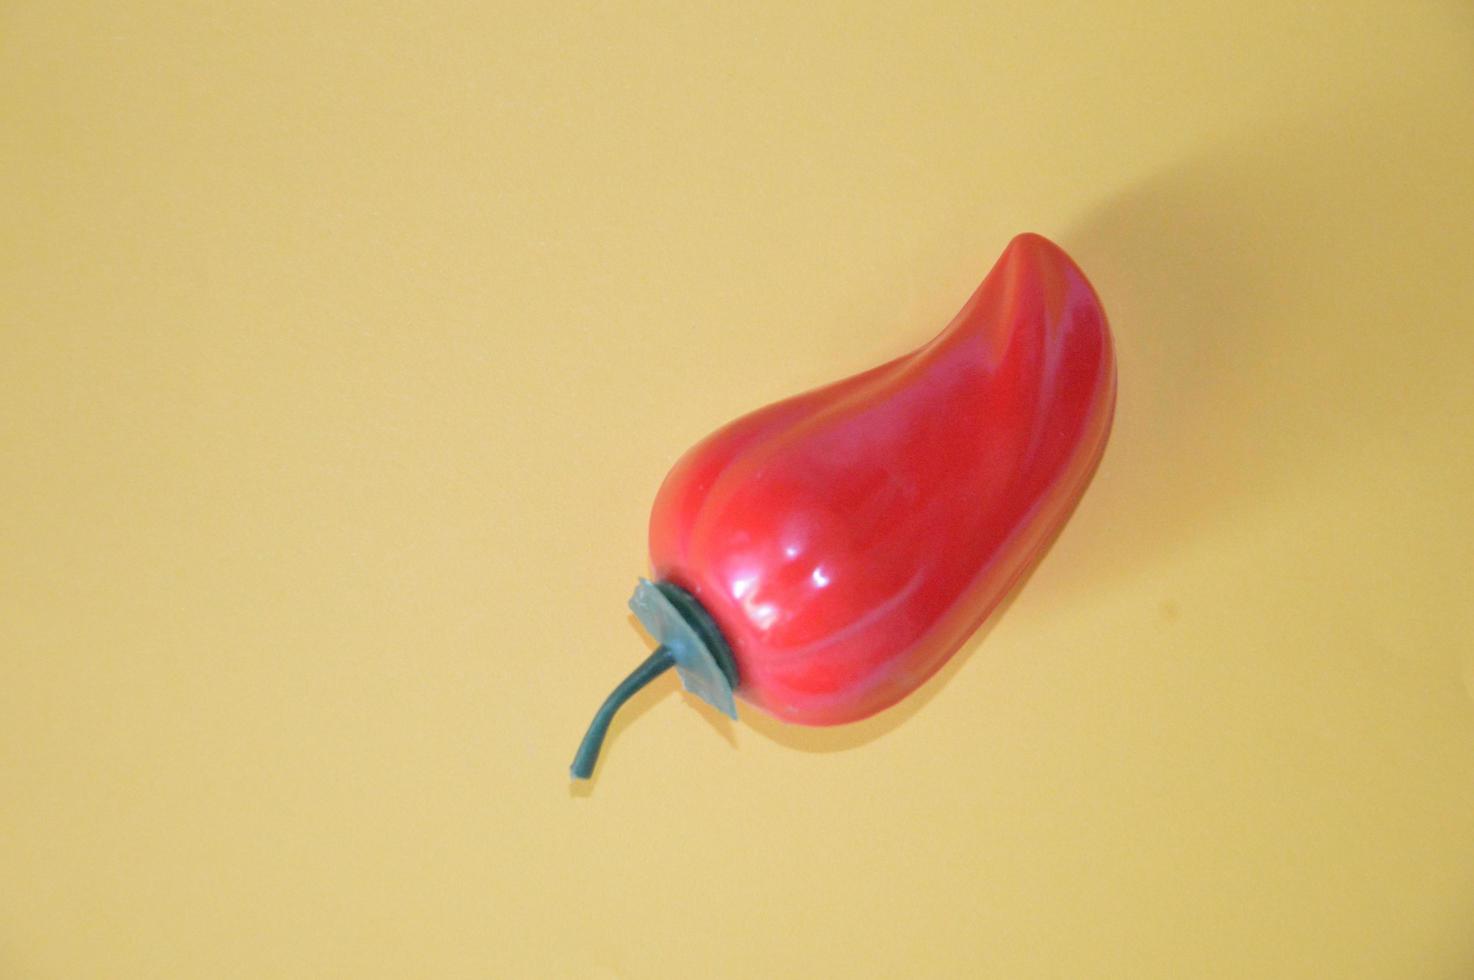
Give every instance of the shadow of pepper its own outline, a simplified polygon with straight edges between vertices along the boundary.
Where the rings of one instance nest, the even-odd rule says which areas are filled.
[[[1227,520],[1264,490],[1273,457],[1257,452],[1243,417],[1264,394],[1262,360],[1286,340],[1273,313],[1285,275],[1297,261],[1276,248],[1258,208],[1245,206],[1244,186],[1263,179],[1231,156],[1217,155],[1180,165],[1119,194],[1060,239],[1093,281],[1108,311],[1117,349],[1120,384],[1112,437],[1101,466],[1055,556],[1040,566],[1041,597],[1048,605],[1139,572],[1156,563],[1209,524]]]
[[[1432,371],[1425,393],[1391,387],[1398,372],[1383,370],[1413,357],[1414,325],[1397,323],[1398,311],[1410,308],[1407,289],[1437,289],[1457,267],[1439,241],[1455,227],[1447,202],[1458,199],[1469,178],[1456,146],[1411,124],[1406,103],[1427,97],[1416,90],[1367,92],[1366,98],[1261,127],[1149,177],[1107,200],[1059,240],[1093,279],[1110,317],[1117,346],[1120,383],[1115,428],[1100,471],[1029,599],[1028,615],[1157,569],[1212,530],[1276,502],[1347,478],[1347,461],[1363,452],[1392,452],[1413,431],[1445,412]],[[1406,279],[1384,274],[1390,263],[1408,269]],[[1408,160],[1419,160],[1416,180],[1409,178]]]
[[[1151,572],[1210,530],[1271,502],[1271,498],[1332,470],[1338,453],[1378,434],[1377,404],[1355,400],[1352,371],[1364,370],[1365,352],[1338,359],[1347,323],[1373,336],[1379,319],[1375,310],[1350,306],[1335,285],[1320,286],[1316,265],[1329,261],[1368,261],[1367,226],[1358,212],[1359,191],[1396,162],[1387,149],[1401,113],[1393,96],[1305,119],[1288,120],[1186,159],[1110,197],[1057,239],[1090,276],[1108,311],[1117,348],[1120,385],[1112,439],[1092,486],[1041,561],[966,645],[933,677],[903,702],[865,721],[832,728],[797,728],[750,709],[742,720],[765,738],[809,752],[834,752],[862,746],[894,730],[919,713],[962,668],[1004,616],[1044,617],[1075,598]],[[1311,377],[1320,390],[1348,389],[1347,401],[1326,412],[1304,392]]]

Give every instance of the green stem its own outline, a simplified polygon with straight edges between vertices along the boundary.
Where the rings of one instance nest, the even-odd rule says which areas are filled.
[[[596,713],[579,746],[570,769],[573,779],[588,779],[592,773],[614,715],[632,696],[674,665],[675,661],[670,651],[663,644],[616,687]]]

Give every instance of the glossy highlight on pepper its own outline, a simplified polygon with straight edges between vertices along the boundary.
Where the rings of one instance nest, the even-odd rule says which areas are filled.
[[[866,718],[906,697],[942,666],[1039,560],[1083,493],[1105,449],[1114,408],[1117,375],[1111,338],[1101,302],[1078,266],[1057,246],[1037,234],[1017,236],[952,322],[933,340],[907,355],[846,379],[759,409],[720,428],[680,458],[657,493],[650,522],[650,560],[658,584],[694,602],[683,615],[699,615],[721,633],[718,641],[736,672],[735,696],[790,723],[833,726]],[[682,672],[689,688],[704,683],[696,654],[688,650]],[[587,777],[597,751],[582,751],[573,775]]]

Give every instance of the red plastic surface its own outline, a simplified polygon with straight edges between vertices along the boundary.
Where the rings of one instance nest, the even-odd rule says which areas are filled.
[[[679,459],[657,494],[649,531],[654,574],[694,593],[722,628],[737,661],[740,698],[792,723],[830,725],[862,719],[904,698],[949,660],[1039,558],[1086,488],[1107,442],[1115,401],[1115,361],[1104,310],[1083,273],[1061,249],[1040,235],[1017,236],[952,323],[931,342],[906,356],[845,380],[762,408],[717,430]]]

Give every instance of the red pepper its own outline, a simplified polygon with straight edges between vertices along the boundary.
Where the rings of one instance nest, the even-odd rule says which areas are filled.
[[[1085,275],[1059,247],[1039,235],[1017,236],[966,305],[938,337],[912,353],[837,383],[759,409],[717,430],[679,459],[657,494],[650,523],[651,562],[657,582],[643,582],[631,605],[662,646],[605,701],[574,761],[573,776],[588,777],[612,714],[633,692],[673,664],[691,689],[735,717],[732,694],[788,722],[832,726],[862,719],[905,698],[945,663],[1038,561],[1088,485],[1108,439],[1115,402],[1115,361],[1105,314]]]

